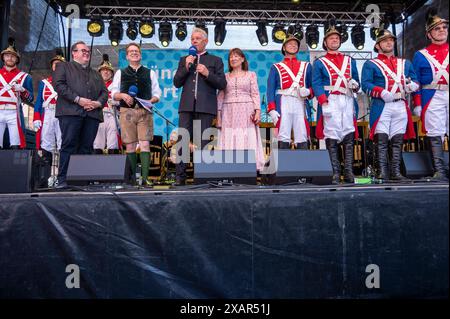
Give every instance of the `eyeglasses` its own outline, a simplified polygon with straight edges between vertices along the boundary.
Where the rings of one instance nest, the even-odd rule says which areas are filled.
[[[90,50],[82,49],[81,50],[79,49],[73,51],[76,52],[80,51],[84,54],[90,54],[91,53]]]

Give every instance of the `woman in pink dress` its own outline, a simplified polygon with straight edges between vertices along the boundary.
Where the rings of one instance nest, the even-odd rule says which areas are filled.
[[[258,170],[262,170],[264,166],[265,161],[259,128],[259,123],[261,118],[260,97],[256,74],[248,70],[248,63],[244,54],[239,48],[235,48],[230,51],[228,59],[229,67],[229,73],[226,73],[227,87],[218,94],[218,112],[216,125],[219,129],[218,140],[218,149],[227,150],[255,150],[256,164]]]

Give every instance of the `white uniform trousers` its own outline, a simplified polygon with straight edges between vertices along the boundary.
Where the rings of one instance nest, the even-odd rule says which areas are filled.
[[[328,98],[328,105],[330,116],[324,116],[324,134],[325,138],[337,140],[340,142],[342,141],[344,137],[350,133],[355,131],[354,122],[354,101],[353,97],[345,95],[330,94]]]
[[[449,91],[436,90],[436,91],[425,113],[425,127],[427,131],[427,136],[433,137],[436,136],[441,136],[443,140],[445,134],[449,135]]]
[[[284,142],[291,142],[291,132],[293,129],[294,135],[294,143],[300,143],[307,142],[308,138],[305,121],[305,101],[301,99],[291,96],[287,96],[283,95],[281,98],[281,121],[278,136],[278,140]]]
[[[109,112],[104,112],[104,122],[99,124],[98,130],[93,146],[94,149],[118,149],[118,134],[116,125],[116,121],[113,114]]]
[[[7,126],[9,133],[10,146],[16,146],[20,145],[20,138],[18,125],[17,120],[17,110],[0,110],[0,147],[3,147],[3,141],[4,133]]]
[[[42,125],[41,138],[41,148],[49,152],[51,152],[56,149],[59,151],[61,148],[61,141],[62,143],[61,135],[61,131],[58,120],[55,116],[55,109],[46,108],[45,111],[44,120]]]
[[[401,100],[401,101],[387,103],[386,102],[375,129],[375,134],[382,133],[387,134],[390,140],[394,136],[400,134],[405,134],[407,126],[408,121],[406,108],[405,106],[405,102]]]

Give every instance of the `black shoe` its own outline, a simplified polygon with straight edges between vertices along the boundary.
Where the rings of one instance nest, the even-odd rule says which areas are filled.
[[[67,182],[63,181],[64,182],[59,183],[59,181],[55,187],[55,189],[66,189],[70,187],[68,186]]]
[[[175,186],[185,186],[186,184],[186,179],[181,178],[177,177],[176,180],[176,182],[172,185]]]
[[[142,186],[148,188],[153,188],[153,182],[151,180],[145,179],[142,182]]]

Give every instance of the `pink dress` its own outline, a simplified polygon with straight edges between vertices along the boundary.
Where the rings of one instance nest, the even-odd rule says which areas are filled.
[[[257,109],[260,110],[260,96],[255,72],[246,71],[243,76],[235,77],[230,75],[230,73],[226,73],[227,87],[218,94],[218,110],[222,113],[221,123],[222,127],[219,129],[218,140],[218,149],[229,150],[255,150],[256,164],[258,171],[263,169],[265,161],[259,127],[253,123],[252,116]]]

